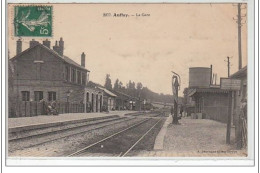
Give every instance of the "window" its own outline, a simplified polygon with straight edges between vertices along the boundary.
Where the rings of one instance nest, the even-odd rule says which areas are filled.
[[[86,74],[84,73],[82,73],[82,84],[85,85],[86,85]]]
[[[69,81],[69,77],[70,79],[69,75],[70,77],[70,71],[68,70],[70,70],[68,66],[66,66],[65,69],[65,80],[68,81]]]
[[[80,84],[81,84],[81,72],[79,71],[77,71],[77,83]]]
[[[89,93],[87,92],[86,102],[89,102]]]
[[[73,79],[70,81],[75,82],[76,82],[76,74],[75,69],[72,69],[71,79]]]
[[[23,91],[21,92],[22,94],[22,101],[29,101],[30,99],[30,92],[28,91]]]
[[[35,101],[39,101],[43,99],[43,91],[35,91],[34,93]]]
[[[48,101],[56,101],[56,92],[48,92]]]

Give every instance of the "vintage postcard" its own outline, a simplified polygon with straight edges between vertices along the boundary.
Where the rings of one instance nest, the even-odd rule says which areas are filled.
[[[68,159],[110,159],[124,157],[128,158],[151,159],[207,158],[216,160],[221,159],[248,159],[253,157],[253,132],[249,125],[254,120],[252,87],[248,79],[254,59],[251,53],[254,48],[248,46],[250,34],[248,22],[252,13],[245,3],[124,3],[96,3],[71,3],[21,4],[11,3],[7,4],[8,85],[7,134],[7,155],[10,160],[63,158]]]

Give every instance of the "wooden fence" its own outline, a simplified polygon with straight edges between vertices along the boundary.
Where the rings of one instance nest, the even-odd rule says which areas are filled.
[[[9,117],[29,117],[41,115],[47,115],[47,111],[46,110],[49,103],[38,102],[34,101],[22,101],[22,102],[11,104],[13,105],[9,105]],[[77,103],[61,102],[57,102],[56,105],[56,109],[57,109],[59,114],[68,113],[83,113],[84,111],[84,104],[82,103]]]

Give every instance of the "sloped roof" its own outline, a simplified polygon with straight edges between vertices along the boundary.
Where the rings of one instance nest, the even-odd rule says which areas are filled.
[[[127,99],[131,99],[133,97],[131,96],[119,91],[112,91],[116,93],[114,94],[117,94],[117,96],[125,97]]]
[[[129,95],[119,91],[113,91],[113,92],[123,95],[127,97],[133,97]]]
[[[40,44],[37,44],[23,51],[12,58],[10,59],[15,59],[19,57],[29,51],[39,46],[44,49],[45,49],[57,57],[60,58],[66,62],[77,67],[83,69],[81,70],[85,70],[89,72],[90,72],[89,70],[82,66],[77,63],[70,58],[66,56],[62,56],[58,54],[58,53],[42,44],[38,43]]]
[[[74,61],[68,57],[67,56],[63,56],[64,60],[68,63],[78,67],[85,70],[90,71],[88,70]]]
[[[96,83],[92,81],[89,81],[87,84],[88,87],[93,87],[91,88],[95,87],[99,87],[103,88],[104,87],[100,84]]]
[[[243,77],[247,75],[247,66],[244,67],[230,76],[230,78],[239,78]]]
[[[98,86],[98,88],[102,90],[107,94],[113,97],[117,97],[117,95],[116,95],[110,91],[105,88],[101,87]]]

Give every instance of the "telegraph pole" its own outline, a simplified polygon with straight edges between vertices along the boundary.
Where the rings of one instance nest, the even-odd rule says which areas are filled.
[[[227,57],[227,61],[228,73],[228,78],[230,75],[230,57]]]
[[[242,58],[241,43],[241,25],[242,27],[241,22],[241,5],[239,2],[237,7],[238,7],[237,23],[238,25],[238,50],[239,62],[239,66],[238,66],[240,70],[242,67]]]
[[[233,20],[235,20],[237,24],[238,28],[238,69],[239,71],[242,67],[242,51],[241,44],[242,46],[241,39],[241,29],[244,23],[245,24],[246,22],[246,18],[243,22],[243,17],[246,17],[246,14],[242,15],[240,14],[242,14],[241,11],[242,9],[246,9],[246,7],[241,6],[244,4],[239,3],[233,6],[237,6],[237,18],[233,18]]]

